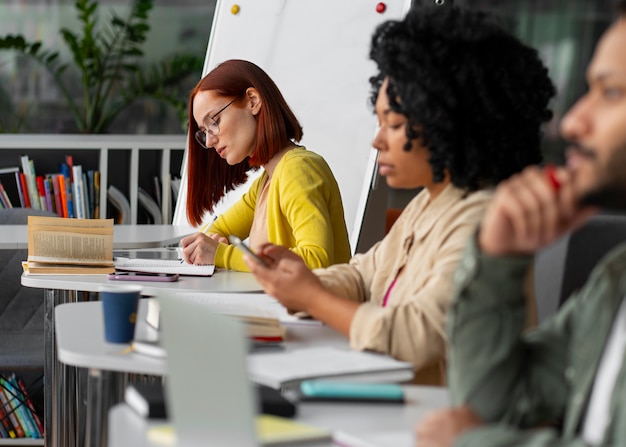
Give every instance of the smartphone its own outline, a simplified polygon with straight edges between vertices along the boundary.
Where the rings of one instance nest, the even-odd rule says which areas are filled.
[[[267,263],[259,256],[250,249],[238,236],[230,235],[228,239],[234,245],[242,251],[250,256],[258,263],[266,267],[269,267]]]
[[[135,281],[142,281],[165,282],[173,282],[179,280],[179,274],[165,273],[137,272],[123,272],[119,271],[114,273],[108,274],[108,280]]]

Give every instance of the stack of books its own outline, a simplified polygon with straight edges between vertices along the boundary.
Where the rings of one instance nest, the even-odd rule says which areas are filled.
[[[37,413],[30,396],[21,378],[17,377],[14,374],[7,377],[0,377],[0,438],[43,438],[44,430],[42,420]]]
[[[23,264],[24,271],[30,274],[106,274],[115,272],[113,257],[113,219],[76,219],[35,216],[28,216],[28,259]]]

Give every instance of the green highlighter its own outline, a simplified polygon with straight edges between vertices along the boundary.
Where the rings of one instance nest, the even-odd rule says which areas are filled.
[[[307,380],[300,383],[300,398],[304,401],[327,401],[360,402],[385,403],[404,403],[404,390],[399,384],[364,383],[345,382],[337,381],[313,380]]]

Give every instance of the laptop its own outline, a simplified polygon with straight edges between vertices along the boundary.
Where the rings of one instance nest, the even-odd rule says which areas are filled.
[[[188,447],[213,445],[250,447],[259,445],[256,437],[255,422],[256,397],[247,373],[246,358],[248,341],[242,324],[237,320],[216,314],[207,307],[190,301],[178,299],[174,295],[158,294],[161,312],[163,344],[168,354],[167,359],[168,376],[165,386],[168,409],[175,431],[178,445]]]

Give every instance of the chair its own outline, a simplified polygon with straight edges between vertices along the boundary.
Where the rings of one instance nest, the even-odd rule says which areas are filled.
[[[539,323],[554,314],[570,295],[584,285],[594,267],[608,251],[626,240],[626,215],[612,214],[601,214],[593,217],[582,227],[570,234],[566,235],[554,244],[539,252],[535,257],[534,272],[534,281],[538,318]]]

